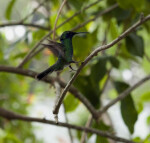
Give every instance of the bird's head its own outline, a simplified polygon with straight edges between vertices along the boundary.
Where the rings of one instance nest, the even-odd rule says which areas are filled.
[[[69,31],[65,31],[65,33],[64,31],[60,37],[60,41],[62,41],[69,38],[73,38],[74,35],[81,34],[86,34],[88,32],[75,32]]]

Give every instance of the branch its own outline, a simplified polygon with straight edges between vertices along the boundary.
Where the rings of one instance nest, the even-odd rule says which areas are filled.
[[[98,18],[107,13],[108,13],[118,7],[118,4],[117,3],[109,7],[103,11],[98,13],[95,17],[88,20],[82,23],[71,29],[71,31],[74,31],[83,27],[89,23],[96,20]]]
[[[99,117],[105,112],[112,106],[119,101],[120,101],[125,98],[125,97],[129,95],[129,93],[130,93],[135,89],[147,81],[150,80],[150,75],[147,76],[132,86],[128,88],[120,94],[119,93],[118,97],[113,100],[101,109],[98,113],[98,117]]]
[[[64,127],[77,130],[82,131],[84,131],[95,134],[108,138],[112,139],[113,140],[122,142],[127,143],[133,143],[135,142],[126,139],[115,136],[110,134],[111,133],[106,132],[91,128],[81,127],[83,126],[78,126],[66,123],[61,123],[63,122],[56,123],[53,121],[45,119],[30,117],[25,116],[15,113],[11,111],[9,111],[5,109],[0,107],[0,116],[9,120],[21,120],[27,122],[37,122],[47,124],[58,126]]]
[[[91,127],[93,119],[94,118],[90,115],[88,118],[87,122],[86,123],[85,127]],[[82,134],[81,138],[80,143],[85,143],[86,141],[87,136],[87,132],[84,131]]]
[[[8,66],[1,66],[0,64],[0,72],[6,72],[11,73],[18,74],[30,77],[35,78],[35,76],[39,73],[34,72],[34,71],[22,69]],[[56,79],[51,77],[46,77],[48,78],[43,78],[42,81],[44,81],[44,82],[53,84]]]
[[[12,22],[8,23],[0,24],[0,27],[12,26],[23,25],[23,26],[36,28],[44,30],[49,31],[49,29],[50,28],[39,25],[31,23],[15,22]]]
[[[56,99],[55,103],[56,103],[58,99],[61,94],[61,89],[59,83],[55,81],[54,84],[56,92]],[[56,115],[54,116],[56,123],[58,123],[58,116]]]
[[[85,7],[79,11],[74,14],[63,22],[58,26],[55,28],[57,29],[61,27],[62,26],[67,23],[75,17],[82,13],[84,11],[85,11],[95,5],[99,2],[103,0],[97,0],[96,2],[92,3],[89,5]]]
[[[17,68],[5,66],[0,66],[0,72],[7,72],[11,73],[18,74],[30,77],[35,78],[35,76],[39,73],[33,72],[35,71],[28,70]],[[69,90],[70,92],[71,93],[83,103],[93,116],[93,117],[97,117],[97,113],[95,109],[92,105],[85,97],[81,95],[75,87],[71,86]],[[65,89],[66,83],[61,80],[58,78],[51,77],[47,76],[48,77],[44,77],[44,78],[40,80],[45,82],[47,83],[51,83],[54,87],[54,82],[57,81],[63,89],[64,87]]]
[[[89,23],[96,20],[98,18],[107,13],[108,13],[118,7],[118,4],[115,4],[111,6],[101,12],[98,13],[95,17],[88,20],[80,24],[79,24],[70,30],[71,31],[75,31],[83,27]],[[60,38],[58,37],[55,39],[57,40]]]
[[[87,108],[93,116],[93,117],[97,118],[109,108],[114,104],[119,101],[123,99],[123,98],[128,95],[125,94],[128,94],[136,88],[145,82],[150,79],[150,75],[146,77],[141,80],[137,83],[131,87],[130,87],[122,93],[115,99],[107,105],[105,106],[107,107],[103,107],[98,113],[95,109],[87,99],[79,93],[77,89],[72,86],[70,87],[69,92],[71,93],[83,103]],[[17,68],[5,66],[0,66],[0,72],[7,72],[11,73],[18,74],[30,77],[35,78],[35,77],[37,74],[36,72],[29,70],[28,70]],[[57,81],[63,89],[66,85],[66,83],[65,83],[61,80],[56,78],[48,77],[48,76],[44,78],[41,80],[47,83],[52,83],[50,84],[54,85],[54,82]]]
[[[18,68],[22,68],[26,62],[30,59],[30,57],[33,53],[41,44],[49,35],[50,37],[50,33],[51,35],[53,31],[51,30],[48,34],[43,37],[42,38],[35,46],[31,49],[22,61],[18,66]]]
[[[49,0],[44,0],[40,3],[39,4],[35,9],[34,7],[33,11],[23,18],[21,21],[22,22],[26,20],[31,16],[43,5],[45,5],[43,4]]]
[[[150,19],[150,15],[146,16],[148,17],[144,17],[137,22],[137,23],[133,25],[124,32],[117,38],[108,44],[106,45],[101,46],[94,50],[85,60],[78,69],[77,72],[76,72],[68,83],[66,87],[64,89],[64,91],[63,91],[58,103],[57,104],[56,108],[54,109],[53,114],[58,114],[60,106],[61,105],[64,98],[67,92],[72,84],[80,73],[83,68],[92,58],[98,54],[98,52],[99,52],[103,50],[109,49],[110,48],[117,43],[127,36],[127,35],[137,28],[139,26]]]
[[[68,128],[68,132],[70,139],[70,143],[73,143],[73,136],[71,131],[72,130]],[[68,123],[69,123],[69,122],[66,112],[65,104],[63,103],[64,110],[65,122]]]
[[[53,40],[55,40],[55,34],[57,22],[62,10],[64,6],[67,1],[68,0],[64,0],[61,5],[58,11],[58,12],[55,22],[53,32]]]

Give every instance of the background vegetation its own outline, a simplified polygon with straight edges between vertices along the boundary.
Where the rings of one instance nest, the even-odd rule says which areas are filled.
[[[150,0],[128,0],[124,1],[120,0],[69,0],[65,1],[64,5],[58,18],[57,25],[55,22],[58,15],[58,11],[62,5],[63,1],[59,0],[46,0],[42,1],[38,0],[1,0],[0,3],[0,143],[16,143],[45,142],[36,137],[34,125],[28,122],[37,121],[52,124],[56,126],[66,126],[69,130],[70,142],[88,142],[91,137],[96,134],[91,142],[101,143],[116,142],[137,142],[150,143],[150,133],[146,133],[143,137],[137,136],[133,136],[135,126],[142,112],[146,109],[150,107],[150,82],[148,81],[150,78],[150,24]],[[84,61],[83,64],[72,65],[76,69],[82,69],[75,72],[69,72],[69,68],[65,68],[62,72],[58,74],[54,73],[43,79],[41,83],[34,78],[36,74],[42,71],[57,61],[55,56],[40,44],[48,38],[53,39],[53,31],[55,25],[56,27],[56,38],[58,41],[60,35],[65,31],[85,31],[90,33],[85,37],[73,37],[74,55],[75,61]],[[45,104],[43,99],[52,99],[64,91],[62,90],[75,73],[78,75],[68,91],[63,103],[63,107],[65,112],[66,124],[61,123],[57,124],[53,121],[48,122],[44,117],[40,119],[27,117],[33,115],[33,106],[38,106],[35,102],[39,99]],[[120,119],[112,120],[114,115],[107,111],[111,105],[107,108],[105,108],[108,103],[112,103],[113,99],[118,99],[114,103],[121,114],[121,119],[128,129],[129,135],[124,138],[117,137],[117,132],[121,129],[113,127]],[[145,118],[145,123],[148,129],[150,129],[150,111]],[[111,45],[107,47],[112,41],[119,37],[119,39]],[[100,51],[95,51],[93,58],[90,54],[97,49]],[[124,33],[129,27],[131,29],[128,32]],[[134,28],[134,24],[139,21],[139,23]],[[87,137],[84,130],[88,131]],[[75,127],[69,126],[75,123]],[[80,128],[80,126],[86,126],[86,128]],[[89,55],[90,60],[86,59]],[[74,128],[74,131],[68,128]],[[107,45],[106,49],[103,45]],[[49,106],[54,106],[55,102],[53,104]]]

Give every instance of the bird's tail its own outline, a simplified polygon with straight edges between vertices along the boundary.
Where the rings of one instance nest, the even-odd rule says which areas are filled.
[[[50,67],[37,75],[36,74],[36,79],[40,80],[46,76],[47,74],[52,73],[55,69],[55,65],[54,65]]]

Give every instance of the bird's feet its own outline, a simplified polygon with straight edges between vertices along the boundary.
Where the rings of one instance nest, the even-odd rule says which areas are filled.
[[[74,69],[73,69],[71,65],[69,65],[69,68],[72,69],[68,72],[74,71],[78,71]]]

